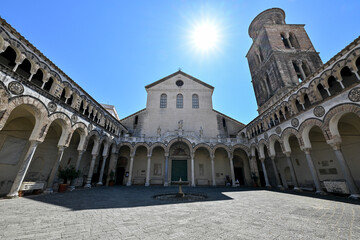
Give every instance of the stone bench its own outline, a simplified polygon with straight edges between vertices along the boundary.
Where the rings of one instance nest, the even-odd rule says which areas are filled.
[[[20,191],[27,191],[38,190],[42,190],[44,188],[45,182],[23,182],[20,188]]]

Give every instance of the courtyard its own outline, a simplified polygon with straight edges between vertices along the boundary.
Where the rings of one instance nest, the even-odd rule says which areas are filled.
[[[321,196],[310,193],[280,192],[264,189],[240,188],[221,188],[199,187],[193,188],[185,187],[183,192],[207,194],[208,199],[198,202],[182,202],[171,200],[159,200],[153,198],[154,194],[159,194],[178,191],[176,187],[103,187],[49,195],[34,195],[13,199],[0,199],[0,239],[360,239],[360,209],[359,202],[333,196]]]

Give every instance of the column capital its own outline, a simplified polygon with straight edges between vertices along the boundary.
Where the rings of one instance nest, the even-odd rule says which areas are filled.
[[[284,151],[283,154],[287,156],[285,157],[290,157],[291,155],[291,151]]]
[[[67,147],[68,146],[62,145],[58,145],[59,152],[60,151],[64,151]]]
[[[169,153],[167,152],[165,152],[164,156],[167,157],[169,157]]]
[[[342,141],[341,137],[333,136],[333,138],[329,140],[327,140],[327,144],[328,144],[335,150],[339,150],[341,149],[341,145]]]
[[[258,159],[262,162],[266,161],[265,160],[265,158],[263,157]]]
[[[310,154],[311,148],[307,147],[301,147],[301,150],[306,154]]]
[[[273,161],[274,160],[276,156],[274,155],[270,155],[270,157]]]
[[[147,157],[150,158],[152,157],[152,154],[148,154]]]

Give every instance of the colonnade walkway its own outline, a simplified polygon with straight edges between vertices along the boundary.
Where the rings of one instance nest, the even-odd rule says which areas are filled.
[[[217,187],[200,187],[194,188],[184,187],[184,192],[201,193],[209,195],[206,200],[199,202],[182,202],[158,200],[153,198],[154,194],[158,194],[177,191],[177,187],[130,187],[118,186],[114,187],[102,187],[48,195],[34,195],[11,200],[5,199],[0,200],[0,239],[360,239],[360,208],[359,201],[332,196],[315,195],[311,193],[281,192],[273,190],[245,188]]]

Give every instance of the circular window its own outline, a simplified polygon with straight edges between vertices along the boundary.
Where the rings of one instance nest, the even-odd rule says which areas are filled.
[[[180,87],[183,86],[184,82],[182,80],[178,80],[177,82],[176,80],[176,85]]]

